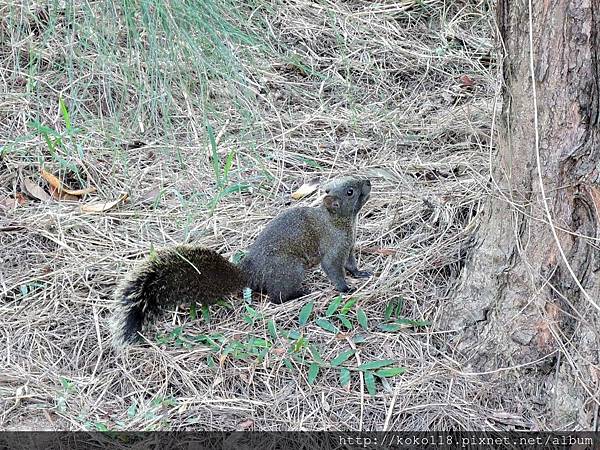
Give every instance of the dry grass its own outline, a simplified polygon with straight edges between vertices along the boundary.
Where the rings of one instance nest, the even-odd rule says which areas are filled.
[[[253,38],[247,42],[224,36],[230,59],[222,77],[205,70],[211,47],[185,46],[194,58],[178,57],[176,40],[153,46],[150,32],[141,32],[135,45],[127,39],[125,14],[108,1],[76,2],[75,7],[47,12],[49,25],[43,10],[4,0],[0,5],[1,38],[12,45],[0,47],[1,121],[0,198],[19,196],[24,176],[37,179],[40,163],[75,187],[95,186],[98,191],[84,200],[116,198],[122,190],[131,194],[128,202],[103,214],[83,214],[76,202],[27,200],[25,204],[0,210],[0,368],[0,427],[4,429],[175,429],[340,430],[505,428],[513,422],[512,409],[492,400],[493,387],[461,373],[459,366],[437,348],[448,331],[435,326],[461,265],[487,185],[487,161],[497,80],[494,58],[492,15],[486,2],[427,0],[391,2],[255,2],[227,19]],[[145,332],[149,343],[117,356],[110,347],[108,319],[114,304],[111,295],[118,279],[152,248],[191,241],[231,255],[247,247],[267,220],[292,203],[289,194],[302,183],[318,175],[323,179],[342,173],[364,173],[372,178],[375,192],[359,220],[360,265],[377,274],[371,280],[358,282],[358,304],[371,320],[364,344],[355,345],[351,339],[359,330],[336,336],[310,323],[304,328],[297,326],[300,307],[312,300],[321,316],[336,293],[318,270],[308,281],[314,292],[309,296],[280,306],[254,298],[253,307],[265,317],[250,324],[243,320],[247,313],[241,298],[231,300],[233,309],[212,308],[210,322],[191,320],[186,306],[167,313]],[[354,374],[349,390],[340,386],[337,370],[323,369],[312,386],[307,383],[307,368],[294,363],[291,370],[283,361],[291,342],[280,336],[264,359],[223,357],[226,344],[253,336],[270,339],[266,323],[273,318],[280,330],[298,329],[328,360],[354,345],[361,351],[347,362],[350,367],[369,360],[392,359],[407,370],[404,375],[386,380],[373,398]],[[212,211],[208,204],[219,193],[211,161],[207,123],[215,130],[220,158],[235,150],[227,185],[246,183],[249,190],[224,196]],[[62,94],[76,130],[52,155],[42,136],[29,123],[36,120],[65,133],[65,122],[56,105]],[[403,298],[402,317],[431,320],[431,327],[379,332],[387,304]],[[158,344],[157,338],[181,326],[186,336],[222,333],[224,346],[215,351],[201,345]],[[142,148],[125,150],[122,144],[144,141]],[[92,11],[96,16],[97,35],[90,32]],[[371,253],[369,249],[394,249],[396,254]],[[212,354],[217,366],[209,367],[208,356]]]

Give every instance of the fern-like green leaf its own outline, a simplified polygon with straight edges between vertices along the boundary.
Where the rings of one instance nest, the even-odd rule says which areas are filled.
[[[325,319],[319,319],[315,321],[315,324],[326,331],[333,333],[338,333],[339,329],[329,321]]]
[[[379,377],[393,377],[399,375],[400,375],[406,372],[406,368],[395,367],[391,367],[393,368],[386,368],[379,370],[375,372],[375,375]]]
[[[340,383],[342,387],[345,387],[349,385],[351,378],[351,374],[349,370],[345,368],[341,368],[339,378],[340,376]]]
[[[356,303],[358,299],[354,297],[353,297],[349,299],[340,310],[340,314],[344,315],[347,314]]]
[[[334,367],[341,365],[342,363],[346,361],[352,356],[355,354],[355,350],[348,350],[343,352],[332,360],[331,361],[331,365]]]
[[[339,307],[342,301],[343,301],[343,297],[340,293],[338,296],[334,298],[334,299],[328,307],[326,311],[326,316],[328,317],[332,316]]]
[[[357,319],[360,325],[363,329],[368,330],[368,319],[366,314],[362,308],[357,309]]]
[[[378,369],[394,364],[394,360],[380,360],[378,361],[372,361],[364,363],[358,366],[357,369],[363,371],[368,371],[374,369]]]
[[[310,302],[304,305],[300,312],[299,317],[299,322],[300,326],[304,326],[307,323],[310,316],[312,312],[314,306],[314,302]]]
[[[313,384],[315,380],[318,375],[320,368],[320,366],[316,363],[312,363],[309,368],[308,377],[308,384],[311,385]]]
[[[392,323],[393,324],[378,324],[378,328],[382,331],[387,332],[396,332],[400,330],[401,329],[407,327],[400,324],[396,324]]]
[[[339,319],[344,327],[349,330],[353,329],[353,325],[352,324],[348,319],[348,318],[343,315],[339,314],[335,316],[335,317]]]
[[[210,311],[208,306],[206,305],[202,305],[201,307],[201,311],[203,319],[207,322],[205,323],[210,323]]]
[[[367,390],[371,396],[375,396],[376,394],[376,390],[375,379],[373,373],[369,371],[365,371],[367,372],[364,372],[364,380]]]
[[[324,364],[324,360],[322,358],[318,349],[315,345],[311,344],[309,345],[309,349],[313,358],[315,361],[316,362],[320,364]]]
[[[267,327],[270,335],[274,340],[277,339],[278,335],[277,334],[277,328],[275,323],[273,319],[272,319],[267,322]]]

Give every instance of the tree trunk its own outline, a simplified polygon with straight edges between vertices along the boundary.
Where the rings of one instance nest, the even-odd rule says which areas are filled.
[[[457,294],[446,311],[449,326],[461,330],[451,345],[461,356],[466,369],[496,384],[498,398],[504,398],[503,407],[527,419],[533,428],[594,429],[598,420],[600,329],[599,297],[600,243],[598,229],[600,214],[600,95],[600,72],[598,57],[600,46],[600,0],[530,0],[498,0],[498,23],[504,54],[503,110],[498,129],[497,155],[493,163],[492,195],[484,213],[471,258],[465,267]]]

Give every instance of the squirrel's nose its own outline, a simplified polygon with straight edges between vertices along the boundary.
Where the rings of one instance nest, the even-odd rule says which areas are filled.
[[[365,182],[366,185],[370,187],[371,187],[371,183],[369,179],[366,179]]]

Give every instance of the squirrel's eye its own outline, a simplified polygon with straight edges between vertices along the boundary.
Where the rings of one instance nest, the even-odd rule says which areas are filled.
[[[352,188],[351,188],[347,190],[347,194],[348,196],[352,196],[354,192]]]

